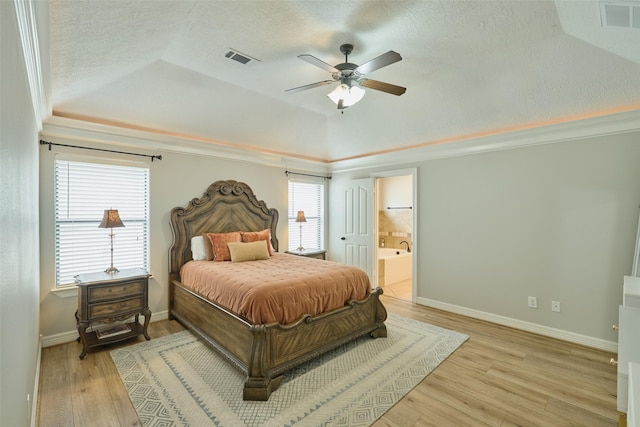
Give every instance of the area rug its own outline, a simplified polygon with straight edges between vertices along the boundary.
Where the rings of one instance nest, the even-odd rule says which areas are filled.
[[[183,331],[112,351],[112,358],[143,426],[318,426],[369,426],[420,382],[467,339],[466,335],[390,313],[386,323],[389,337],[374,339],[367,336],[342,346],[286,373],[282,383],[266,402],[247,402],[242,400],[244,376],[223,358],[187,331]]]

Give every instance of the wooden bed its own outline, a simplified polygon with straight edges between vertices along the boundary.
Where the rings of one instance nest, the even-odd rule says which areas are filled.
[[[245,183],[229,180],[212,183],[202,197],[191,199],[186,208],[176,207],[171,212],[171,227],[173,234],[173,243],[169,252],[169,316],[176,319],[192,332],[219,352],[246,375],[243,393],[243,400],[267,400],[272,392],[279,386],[284,372],[338,346],[367,334],[375,338],[387,336],[385,324],[387,313],[379,298],[382,293],[380,288],[370,291],[364,299],[359,301],[350,301],[343,307],[316,316],[304,315],[292,324],[253,324],[224,308],[205,299],[184,287],[180,281],[180,270],[183,264],[191,260],[191,238],[206,233],[224,233],[236,231],[259,231],[267,228],[271,230],[271,243],[274,249],[278,250],[276,230],[278,219],[278,210],[268,208],[264,202],[257,199],[249,186]]]

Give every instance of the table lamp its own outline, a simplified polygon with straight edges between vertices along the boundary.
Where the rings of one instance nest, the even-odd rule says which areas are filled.
[[[109,233],[110,240],[111,266],[105,270],[105,273],[112,274],[119,272],[119,270],[113,266],[113,238],[115,235],[113,232],[113,228],[121,227],[125,227],[121,220],[119,216],[118,210],[108,209],[110,210],[104,210],[104,215],[102,220],[98,227],[99,228],[110,228],[110,235]]]
[[[296,222],[300,223],[299,224],[300,230],[300,245],[297,249],[297,251],[304,251],[304,249],[302,246],[302,223],[307,221],[306,220],[304,213],[304,211],[300,210],[297,214]]]

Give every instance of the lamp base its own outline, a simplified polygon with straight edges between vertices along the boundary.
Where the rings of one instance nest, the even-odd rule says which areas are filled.
[[[305,250],[305,248],[304,248],[301,246],[297,248],[296,251],[301,252]]]
[[[119,270],[113,266],[111,266],[111,267],[105,270],[104,272],[108,274],[114,274],[119,272]]]

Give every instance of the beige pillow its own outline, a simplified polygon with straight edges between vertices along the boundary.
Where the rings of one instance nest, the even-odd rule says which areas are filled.
[[[269,255],[271,256],[273,255],[273,251],[271,243],[271,238],[270,229],[266,229],[256,232],[247,232],[241,231],[240,233],[242,237],[242,241],[245,242],[266,241],[266,245],[268,249]]]
[[[269,255],[267,245],[265,245],[264,241],[256,241],[254,242],[229,242],[228,246],[232,263],[233,262],[240,262],[260,260],[265,260],[269,259]]]

